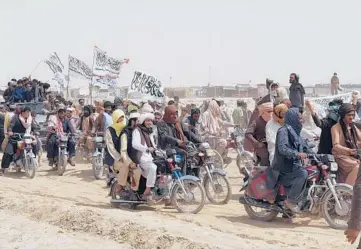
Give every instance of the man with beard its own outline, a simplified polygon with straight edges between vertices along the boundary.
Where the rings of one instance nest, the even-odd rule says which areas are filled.
[[[321,128],[320,142],[319,143],[318,150],[317,154],[332,154],[332,143],[331,128],[338,122],[339,118],[339,114],[338,112],[339,108],[343,103],[344,102],[340,99],[335,99],[329,103],[328,112],[326,118],[320,119],[319,117],[314,110],[314,109],[309,99],[305,103],[311,113],[313,120],[317,127]]]
[[[183,131],[188,140],[194,143],[201,143],[202,141],[202,139],[198,136],[200,127],[199,119],[200,115],[200,109],[196,108],[192,108],[194,109],[191,109],[191,115],[186,118],[185,119],[183,123]]]
[[[292,104],[292,107],[296,107],[302,109],[303,111],[304,103],[304,99],[305,91],[303,86],[300,82],[299,84],[299,76],[295,73],[291,73],[290,76],[289,82],[291,85],[289,89],[290,93],[289,97]]]
[[[91,132],[93,128],[93,120],[91,116],[92,112],[92,108],[93,109],[91,105],[87,106],[84,106],[83,110],[82,115],[80,118],[80,121],[77,127],[79,128],[83,135],[79,142],[80,144],[84,144],[84,148],[87,152],[90,157],[92,156],[92,141]]]
[[[100,132],[105,132],[107,127],[111,125],[112,125],[113,121],[111,116],[113,111],[113,104],[109,101],[105,101],[102,107],[100,104],[98,107],[98,112],[99,114],[94,123],[93,129],[93,133]]]
[[[80,116],[82,112],[85,105],[85,100],[81,98],[81,99],[78,100],[79,105],[76,106],[76,110],[78,115]]]
[[[269,153],[267,148],[266,131],[265,133],[267,122],[272,119],[273,109],[273,103],[269,102],[262,104],[258,107],[260,116],[250,124],[244,136],[252,143],[254,151],[261,166],[270,166],[269,157]]]
[[[257,102],[256,107],[251,116],[249,119],[249,122],[245,124],[246,127],[250,126],[252,122],[258,118],[259,116],[259,112],[258,107],[263,104],[266,103],[272,103],[274,106],[278,92],[279,84],[274,82],[273,80],[267,78],[266,81],[266,86],[268,90],[268,94],[261,99],[261,100]],[[245,139],[244,142],[244,148],[246,151],[253,152],[254,150],[252,143],[249,139]]]
[[[14,116],[11,121],[9,126],[7,129],[8,136],[11,137],[16,133],[25,134],[30,134],[30,132],[34,130],[34,128],[31,115],[31,109],[28,107],[23,107],[25,108],[21,109],[20,114]],[[5,173],[5,169],[9,168],[10,163],[12,162],[14,153],[16,153],[17,143],[18,139],[15,139],[18,137],[13,137],[13,139],[9,139],[5,149],[4,152],[1,165],[1,174]]]
[[[56,115],[52,115],[49,119],[48,128],[50,134],[49,135],[47,141],[47,155],[49,162],[49,166],[53,167],[53,164],[57,162],[58,158],[58,143],[57,134],[68,133],[75,133],[74,127],[71,125],[70,121],[65,118],[66,109],[64,105],[60,105]],[[70,165],[75,166],[74,160],[75,152],[75,141],[69,137],[67,146],[69,157],[68,161]]]

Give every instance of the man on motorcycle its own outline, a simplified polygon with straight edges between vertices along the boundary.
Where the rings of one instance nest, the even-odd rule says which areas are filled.
[[[133,160],[137,162],[140,166],[142,170],[143,177],[147,179],[146,184],[146,188],[143,194],[143,200],[152,200],[152,195],[151,188],[153,188],[155,184],[157,173],[157,166],[153,162],[153,158],[152,154],[155,150],[155,143],[151,135],[153,131],[152,129],[153,125],[154,113],[144,113],[139,116],[139,126],[133,131],[132,138],[132,147],[137,151],[134,155],[135,158]]]
[[[184,120],[183,125],[183,131],[188,140],[194,143],[201,143],[202,141],[201,137],[199,137],[200,121],[199,123],[200,113],[200,109],[196,108],[192,108],[194,109],[191,109],[191,115]]]
[[[285,204],[294,213],[299,212],[299,203],[302,199],[308,174],[306,170],[302,166],[302,160],[307,158],[307,153],[312,153],[311,149],[308,147],[306,142],[300,135],[302,127],[302,116],[299,111],[299,108],[295,107],[296,108],[291,108],[286,112],[285,119],[285,124],[277,132],[275,152],[274,159],[267,173],[267,189],[275,189],[278,184],[283,185],[286,191],[288,198]]]
[[[137,167],[137,166],[134,160],[134,151],[132,147],[132,135],[134,130],[138,125],[139,113],[131,113],[129,117],[128,123],[126,128],[121,131],[120,136],[120,149],[119,147],[120,155],[120,160],[114,163],[114,170],[118,171],[117,180],[116,192],[119,193],[126,186],[128,177],[131,171],[132,183],[131,188],[133,191],[137,191],[139,186],[139,182],[141,174],[141,169]]]
[[[19,115],[15,115],[12,119],[8,128],[7,129],[8,136],[10,137],[14,135],[14,133],[26,134],[30,134],[30,132],[34,129],[31,114],[31,109],[28,107],[24,107]],[[7,168],[8,168],[13,158],[13,154],[16,153],[17,145],[16,141],[9,139],[6,147],[4,152],[1,164],[1,169],[0,173],[3,174]]]
[[[245,134],[245,136],[252,144],[256,155],[259,162],[261,166],[270,166],[269,157],[269,153],[267,147],[266,132],[266,128],[267,122],[272,119],[273,109],[273,103],[269,102],[262,104],[258,107],[260,116],[250,124]]]
[[[100,104],[97,108],[99,114],[94,123],[93,128],[93,133],[100,132],[105,132],[107,127],[111,125],[113,121],[112,120],[111,113],[112,115],[112,108],[113,104],[109,101],[105,101],[102,107]]]
[[[58,156],[58,142],[57,133],[75,133],[75,128],[71,125],[70,121],[65,118],[65,114],[66,110],[64,105],[60,105],[56,115],[52,115],[49,119],[48,126],[49,133],[47,141],[47,157],[49,161],[49,166],[53,166],[53,164],[57,162]],[[70,165],[75,166],[74,160],[75,154],[75,141],[72,139],[68,139],[67,147],[69,155],[68,161]]]
[[[118,109],[112,113],[112,117],[113,123],[106,128],[105,137],[105,142],[106,146],[105,150],[104,163],[109,169],[109,173],[108,180],[107,184],[109,185],[114,177],[114,172],[112,172],[112,168],[118,168],[121,159],[120,148],[121,144],[120,143],[120,139],[121,131],[125,128],[126,124],[125,118],[125,114],[122,110]]]
[[[81,132],[82,132],[82,136],[80,139],[79,143],[85,146],[83,146],[83,147],[88,154],[89,157],[93,156],[92,155],[92,144],[93,146],[91,134],[93,127],[92,110],[92,106],[83,106],[83,111],[79,121],[78,127]]]

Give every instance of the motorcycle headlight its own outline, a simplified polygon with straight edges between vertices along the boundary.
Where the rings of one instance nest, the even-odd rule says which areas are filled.
[[[208,157],[215,156],[215,154],[213,150],[211,149],[207,149],[206,152],[206,154]]]
[[[31,144],[32,143],[32,139],[24,139],[25,143],[27,144]]]
[[[331,162],[330,165],[330,170],[333,171],[337,171],[338,169],[338,164],[335,162]]]
[[[103,141],[103,137],[95,137],[94,140],[96,143],[102,143]]]

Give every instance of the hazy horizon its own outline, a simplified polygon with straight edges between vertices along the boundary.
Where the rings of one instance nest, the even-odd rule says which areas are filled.
[[[68,53],[92,66],[93,49],[95,45],[114,57],[130,58],[130,63],[124,67],[119,80],[119,86],[129,85],[135,70],[139,70],[159,78],[167,88],[171,80],[171,86],[194,86],[207,85],[209,81],[213,85],[247,84],[251,79],[253,85],[264,82],[268,76],[286,86],[290,72],[299,72],[301,84],[309,85],[328,83],[333,73],[338,72],[341,84],[353,83],[357,84],[361,83],[361,35],[360,31],[361,17],[359,13],[361,3],[351,0],[343,3],[335,0],[304,1],[298,2],[284,0],[266,1],[242,1],[230,0],[218,1],[206,0],[174,2],[157,0],[149,1],[141,0],[137,1],[109,0],[100,1],[88,0],[51,0],[15,0],[0,2],[0,26],[2,33],[2,45],[0,49],[0,85],[6,85],[11,78],[18,78],[29,75],[37,64],[53,52],[57,52],[66,67]],[[33,72],[33,77],[45,81],[52,79],[52,73],[44,63]],[[71,86],[87,84],[85,80],[71,78]]]

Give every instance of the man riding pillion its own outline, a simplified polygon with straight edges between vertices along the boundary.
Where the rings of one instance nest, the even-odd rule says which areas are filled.
[[[153,188],[155,184],[157,173],[157,166],[153,162],[153,158],[152,154],[155,150],[155,143],[152,135],[152,129],[154,117],[154,113],[142,113],[139,118],[139,126],[133,131],[132,146],[137,152],[135,155],[137,159],[135,159],[142,169],[142,173],[143,177],[147,179],[146,184],[146,188],[143,194],[143,200],[152,201],[152,195],[151,188]]]
[[[21,111],[19,115],[15,115],[12,119],[8,128],[7,129],[7,133],[9,137],[13,136],[15,134],[13,133],[26,134],[30,134],[31,132],[34,128],[31,115],[31,109],[28,107],[24,107]],[[6,147],[4,153],[1,164],[1,172],[0,172],[2,175],[9,166],[12,160],[14,152],[15,153],[16,153],[16,149],[17,143],[9,139]],[[35,150],[33,154],[36,154]]]
[[[129,116],[128,124],[126,128],[121,131],[120,138],[120,144],[119,148],[120,152],[120,160],[114,163],[114,170],[119,171],[117,178],[118,180],[116,188],[116,192],[121,194],[121,190],[123,190],[127,183],[128,176],[130,175],[132,178],[131,184],[131,188],[134,192],[138,190],[141,173],[141,169],[137,167],[136,163],[134,161],[134,151],[132,148],[132,134],[134,130],[138,125],[139,113],[131,113]]]
[[[58,158],[58,139],[57,134],[68,133],[74,134],[75,130],[70,121],[65,118],[66,107],[64,105],[60,105],[56,115],[52,115],[49,119],[48,125],[48,129],[49,133],[47,141],[47,157],[49,161],[49,166],[53,166],[57,162]],[[74,138],[70,137],[67,144],[67,148],[69,155],[68,161],[70,165],[75,166],[74,160],[75,154],[75,143]]]
[[[105,153],[104,164],[108,167],[109,171],[108,181],[107,183],[109,186],[114,176],[113,175],[112,167],[114,166],[115,162],[119,162],[121,160],[120,147],[120,136],[121,132],[125,127],[126,126],[125,115],[123,111],[119,109],[113,112],[112,116],[113,124],[109,126],[106,130],[105,135],[105,145],[106,143]]]

